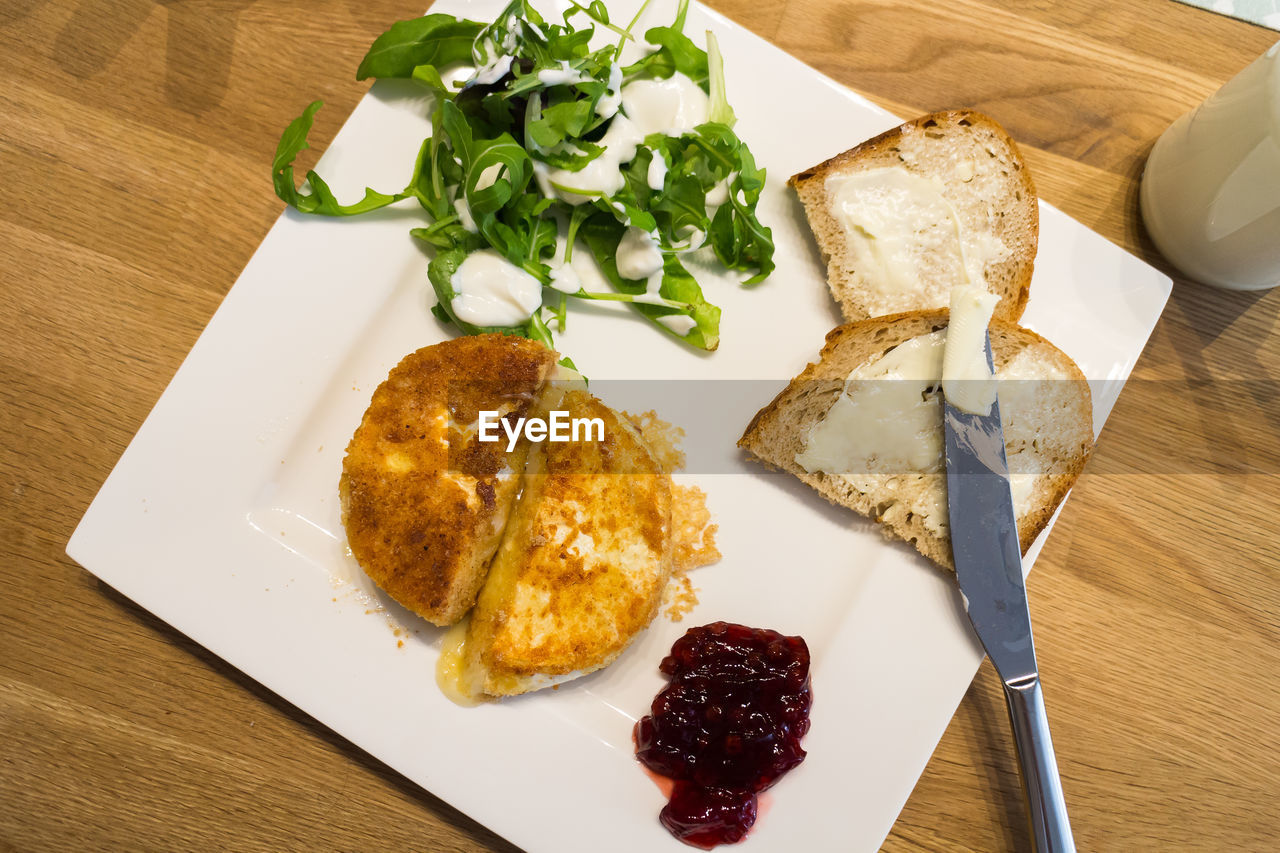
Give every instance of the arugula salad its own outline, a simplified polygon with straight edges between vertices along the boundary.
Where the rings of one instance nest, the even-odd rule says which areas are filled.
[[[763,281],[774,267],[772,234],[755,215],[766,174],[733,130],[735,115],[726,99],[723,65],[714,35],[707,31],[705,51],[683,33],[689,0],[681,0],[673,24],[646,30],[641,41],[631,32],[645,8],[625,28],[615,25],[600,0],[584,6],[572,1],[560,24],[547,21],[525,0],[513,0],[492,24],[483,24],[440,13],[398,22],[375,40],[358,68],[357,79],[411,78],[433,91],[432,135],[422,143],[409,184],[394,194],[367,188],[361,200],[342,205],[316,171],[309,171],[302,189],[295,184],[294,165],[322,102],[315,101],[285,129],[272,165],[276,195],[300,212],[328,216],[353,216],[411,198],[419,201],[427,222],[410,233],[434,249],[427,273],[437,297],[434,315],[466,334],[497,332],[535,338],[551,348],[553,327],[563,331],[570,300],[624,301],[661,329],[700,349],[714,350],[718,344],[720,309],[708,301],[682,258],[695,251],[738,273],[743,287]],[[609,45],[592,50],[590,43],[598,28],[609,31]],[[628,42],[635,61],[621,65]],[[587,276],[582,255],[597,269]]]

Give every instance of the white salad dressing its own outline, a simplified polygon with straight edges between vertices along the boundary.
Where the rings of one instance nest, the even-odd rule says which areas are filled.
[[[533,140],[529,140],[529,145],[531,149],[543,154],[567,154],[573,156],[580,155],[584,153],[582,149],[571,142],[565,141],[561,141],[550,147],[546,147],[539,145]]]
[[[696,321],[691,317],[685,314],[672,314],[662,316],[655,318],[657,322],[669,329],[678,336],[683,337],[687,335],[696,325]]]
[[[622,108],[644,137],[654,133],[677,136],[707,121],[709,106],[709,96],[690,78],[679,72],[664,80],[648,79],[634,81],[622,88]]]
[[[716,208],[728,202],[729,194],[729,186],[738,176],[738,172],[731,172],[725,179],[715,184],[707,191],[705,201],[708,208]]]
[[[681,233],[684,239],[682,243],[674,244],[672,248],[681,252],[693,252],[705,245],[707,236],[705,232],[697,228],[690,225],[686,225],[681,227]]]
[[[541,83],[547,86],[562,85],[570,85],[591,80],[592,78],[585,76],[579,71],[571,67],[568,61],[561,60],[559,69],[545,69],[538,72],[538,78]]]
[[[643,137],[625,115],[618,114],[613,117],[605,134],[599,142],[604,148],[601,154],[577,171],[552,167],[535,159],[533,166],[541,189],[547,196],[558,197],[570,204],[577,205],[599,196],[610,196],[621,190],[625,182],[620,167],[634,158],[637,148]]]
[[[471,213],[469,206],[464,197],[461,196],[453,201],[455,211],[458,215],[460,224],[468,231],[472,233],[479,233],[478,227]]]
[[[615,195],[625,184],[620,167],[634,159],[637,148],[646,136],[655,133],[677,136],[707,121],[708,97],[694,81],[677,71],[668,80],[636,80],[620,89],[621,111],[613,117],[599,144],[606,150],[578,171],[556,168],[534,161],[535,174],[544,192],[576,205],[595,197]]]
[[[595,108],[596,115],[602,118],[611,118],[616,114],[622,102],[621,89],[623,74],[621,66],[618,62],[613,62],[610,67],[610,71],[605,94],[598,99]]]
[[[523,322],[542,304],[542,287],[537,278],[513,264],[495,251],[486,249],[473,252],[461,263],[450,279],[455,294],[450,304],[451,310],[461,321],[478,326],[514,326]]]
[[[533,175],[541,193],[548,198],[556,198],[558,194],[554,187],[551,184],[549,174],[550,169],[543,163],[537,160],[533,160]]]
[[[459,194],[453,200],[453,207],[459,218],[459,223],[468,231],[472,233],[479,233],[478,227],[464,194]],[[494,164],[481,172],[477,179],[475,191],[483,190],[493,185],[504,169],[503,164]]]
[[[646,279],[661,271],[663,266],[663,257],[658,242],[652,234],[636,227],[628,227],[619,243],[616,253],[616,264],[619,275],[627,279]]]
[[[519,41],[523,36],[523,29],[521,20],[516,18],[510,18],[508,21],[508,28],[503,40],[502,46],[508,52],[514,52],[519,45]]]
[[[653,156],[647,172],[647,183],[650,189],[656,191],[661,191],[665,185],[665,179],[668,172],[669,168],[664,156],[661,151],[654,151]]]
[[[550,270],[552,289],[568,294],[575,294],[583,288],[581,278],[577,271],[572,264],[561,264],[552,264]]]
[[[450,186],[447,191],[453,208],[459,219],[459,223],[468,231],[472,233],[480,233],[464,195],[458,193],[459,188]]]
[[[511,55],[499,55],[484,66],[477,70],[469,83],[477,85],[491,85],[496,83],[509,72],[513,59]]]
[[[557,224],[556,248],[552,259],[547,261],[549,267],[551,280],[550,287],[555,290],[567,294],[575,294],[580,290],[585,289],[583,279],[574,263],[564,258],[568,252],[567,229],[567,224],[561,219]],[[581,251],[576,254],[580,256],[591,253],[586,251]]]

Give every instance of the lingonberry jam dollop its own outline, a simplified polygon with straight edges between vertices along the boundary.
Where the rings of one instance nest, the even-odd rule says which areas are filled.
[[[742,840],[757,817],[756,796],[806,757],[799,741],[808,730],[811,701],[808,648],[801,637],[787,637],[775,631],[721,622],[691,629],[677,641],[659,667],[671,680],[652,702],[651,713],[636,725],[637,757],[648,768],[675,781],[671,799],[660,815],[661,822],[680,840],[705,849]]]

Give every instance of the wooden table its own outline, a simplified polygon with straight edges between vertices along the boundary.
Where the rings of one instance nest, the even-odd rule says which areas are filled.
[[[282,207],[267,185],[267,167],[281,129],[310,96],[327,100],[312,141],[325,144],[367,87],[351,79],[366,46],[389,22],[420,10],[412,2],[323,0],[7,0],[0,9],[0,216],[3,380],[0,648],[0,850],[141,849],[342,849],[509,850],[513,847],[391,771],[99,583],[62,553],[75,523]],[[1280,642],[1280,450],[1280,292],[1234,295],[1180,280],[1126,392],[1032,576],[1031,593],[1063,780],[1081,850],[1274,849],[1280,842]],[[903,115],[967,105],[995,115],[1024,148],[1042,197],[1115,242],[1160,266],[1136,213],[1137,182],[1147,150],[1163,129],[1278,39],[1276,33],[1170,2],[832,2],[828,0],[719,0],[711,4],[796,56]],[[983,666],[885,845],[890,850],[1023,850],[1026,828],[1001,696],[993,671]]]

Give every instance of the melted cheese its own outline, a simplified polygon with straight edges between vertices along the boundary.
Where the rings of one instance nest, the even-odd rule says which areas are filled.
[[[466,617],[448,629],[443,636],[441,652],[436,665],[436,681],[443,694],[456,704],[465,707],[472,707],[482,703],[484,699],[468,686],[465,676],[465,654],[467,629],[470,619]]]

